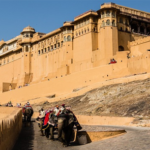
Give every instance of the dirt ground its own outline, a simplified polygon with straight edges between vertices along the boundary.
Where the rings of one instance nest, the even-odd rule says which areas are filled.
[[[145,79],[147,80],[134,81],[134,82],[119,84],[112,85],[106,86],[92,90],[80,96],[68,99],[64,99],[63,101],[50,103],[46,101],[42,103],[37,104],[33,106],[36,109],[42,107],[45,109],[52,107],[56,105],[60,105],[64,103],[65,104],[71,107],[75,114],[86,115],[90,115],[109,116],[113,116],[132,117],[136,117],[135,122],[141,120],[145,120],[143,119],[149,120],[150,116],[150,79]]]

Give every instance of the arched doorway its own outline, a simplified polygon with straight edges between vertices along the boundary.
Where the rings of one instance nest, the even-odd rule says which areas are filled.
[[[124,47],[123,46],[119,46],[119,51],[124,51]]]
[[[150,35],[150,27],[148,27],[147,30],[147,35]]]
[[[144,26],[140,26],[140,33],[144,34]]]
[[[131,25],[132,31],[133,32],[138,32],[138,25],[134,23],[134,24]]]

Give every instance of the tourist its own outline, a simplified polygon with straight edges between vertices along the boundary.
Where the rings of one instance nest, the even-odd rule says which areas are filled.
[[[11,101],[7,103],[6,106],[9,107],[13,107],[12,103],[11,102]]]
[[[28,102],[24,105],[23,109],[24,121],[31,121],[31,118],[33,114],[33,109],[29,102]]]

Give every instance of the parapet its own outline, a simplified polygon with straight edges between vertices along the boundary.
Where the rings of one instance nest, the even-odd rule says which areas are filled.
[[[150,41],[150,36],[146,37],[145,37],[132,42],[130,42],[130,47],[138,45],[143,43],[148,42]]]
[[[0,107],[0,150],[11,150],[13,147],[15,143],[22,128],[22,109],[18,108],[10,107]]]
[[[119,10],[121,11],[119,12],[125,13],[129,15],[135,16],[133,15],[135,15],[139,16],[143,18],[143,17],[146,18],[150,18],[150,13],[146,12],[131,8],[120,5],[118,5],[114,3],[104,3],[101,5],[101,9],[106,8],[115,8]]]

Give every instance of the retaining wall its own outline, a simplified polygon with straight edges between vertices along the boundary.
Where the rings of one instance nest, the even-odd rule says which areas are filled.
[[[11,150],[13,147],[18,137],[22,127],[22,109],[18,108],[11,107],[7,108],[9,107],[0,107],[0,150]]]

